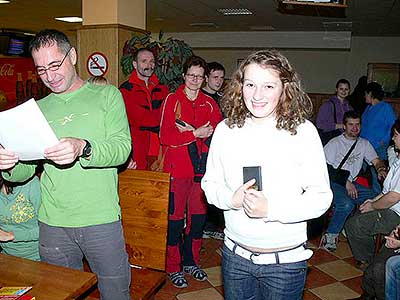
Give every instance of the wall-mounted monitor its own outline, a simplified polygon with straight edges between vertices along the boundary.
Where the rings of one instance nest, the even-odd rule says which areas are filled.
[[[25,51],[26,40],[22,38],[12,37],[11,37],[9,41],[9,45],[7,53],[9,55],[23,55]]]
[[[19,56],[26,57],[30,56],[28,49],[29,40],[33,37],[24,35],[19,33],[5,32],[0,32],[0,54],[7,56]]]

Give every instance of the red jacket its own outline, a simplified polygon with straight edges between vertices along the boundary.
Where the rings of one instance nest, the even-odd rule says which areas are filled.
[[[166,151],[164,163],[164,171],[171,173],[171,177],[182,178],[193,178],[197,181],[200,180],[205,171],[205,165],[207,157],[209,144],[212,138],[195,138],[192,131],[180,132],[175,123],[176,116],[175,114],[178,101],[181,107],[180,119],[191,125],[195,128],[197,128],[209,122],[211,126],[215,129],[216,125],[222,120],[222,115],[215,101],[210,97],[199,91],[197,98],[193,101],[188,99],[183,91],[185,85],[181,85],[175,93],[169,94],[163,104],[160,129],[160,141],[163,146],[163,151]]]
[[[148,155],[157,156],[159,149],[159,143],[158,136],[162,101],[165,99],[169,92],[168,88],[164,85],[159,84],[158,79],[154,73],[149,79],[147,88],[144,81],[138,78],[136,70],[134,70],[129,79],[119,87],[124,99],[131,134],[132,142],[133,159],[137,162],[137,169],[147,169],[147,162],[146,158]]]

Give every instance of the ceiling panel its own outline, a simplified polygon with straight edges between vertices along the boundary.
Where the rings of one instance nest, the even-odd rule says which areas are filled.
[[[324,23],[334,22],[352,24],[351,28],[353,35],[367,36],[372,35],[400,36],[399,18],[400,14],[400,0],[348,0],[349,8],[339,10],[331,10],[311,8],[300,13],[295,9],[278,10],[278,0],[201,0],[197,1],[179,0],[147,0],[147,30],[157,32],[161,29],[166,32],[187,31],[246,31],[251,30],[274,29],[278,31],[319,31],[330,30],[337,31],[344,30],[342,25],[327,27]],[[65,31],[79,28],[80,24],[73,24],[55,21],[54,16],[81,16],[81,0],[37,0],[33,1],[23,0],[11,0],[11,4],[0,4],[0,26],[4,29],[10,28],[25,31],[35,32],[45,28],[54,28]],[[255,14],[250,16],[223,16],[216,11],[217,8],[228,8],[231,7],[249,8]]]

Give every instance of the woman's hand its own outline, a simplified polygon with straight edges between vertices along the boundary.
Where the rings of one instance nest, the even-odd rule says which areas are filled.
[[[2,242],[6,242],[14,240],[14,236],[13,232],[7,232],[0,229],[0,241]]]
[[[246,190],[245,189],[243,205],[245,213],[251,218],[262,218],[267,217],[268,209],[268,202],[263,193],[260,191],[255,190],[255,189],[250,188]]]
[[[245,194],[245,191],[249,189],[252,185],[254,185],[256,181],[255,179],[251,179],[251,180],[247,182],[238,188],[235,192],[232,197],[231,202],[234,208],[238,209],[242,207]]]
[[[200,127],[195,130],[194,131],[193,133],[196,138],[206,138],[212,135],[213,131],[213,127],[210,124],[210,122],[207,122],[207,123]]]

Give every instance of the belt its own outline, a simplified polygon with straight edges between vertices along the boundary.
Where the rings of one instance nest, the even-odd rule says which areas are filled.
[[[305,244],[302,244],[290,249],[274,252],[269,253],[265,253],[253,252],[242,247],[233,241],[226,237],[224,243],[226,247],[234,253],[256,264],[269,264],[292,263],[302,261],[309,259],[313,254],[312,250],[304,248]]]

